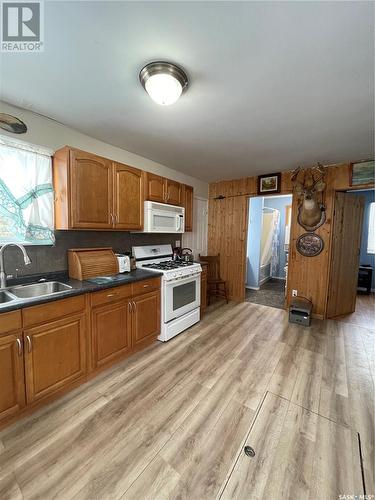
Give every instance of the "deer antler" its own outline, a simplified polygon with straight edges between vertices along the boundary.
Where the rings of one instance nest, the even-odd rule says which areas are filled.
[[[314,185],[314,186],[323,180],[325,174],[325,170],[323,165],[319,162],[317,162],[317,166],[315,166],[312,170],[312,174]],[[313,173],[316,171],[318,172],[318,177],[315,181]]]
[[[296,179],[298,175],[301,170],[301,166],[298,166],[297,168],[292,171],[291,176],[291,178],[290,176],[292,182]]]

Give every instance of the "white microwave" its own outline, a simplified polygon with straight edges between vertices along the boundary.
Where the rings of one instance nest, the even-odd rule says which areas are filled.
[[[185,224],[184,219],[184,209],[183,207],[148,201],[144,201],[144,232],[153,233],[184,233]]]

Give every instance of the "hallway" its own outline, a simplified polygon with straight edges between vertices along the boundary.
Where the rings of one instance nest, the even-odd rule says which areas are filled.
[[[271,279],[262,285],[261,285],[259,290],[246,289],[246,302],[263,305],[276,308],[283,309],[285,308],[285,279],[277,279],[271,278]]]

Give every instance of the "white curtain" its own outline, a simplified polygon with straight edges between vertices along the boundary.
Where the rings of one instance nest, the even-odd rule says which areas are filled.
[[[260,265],[263,266],[268,265],[271,261],[273,250],[275,237],[277,237],[277,229],[279,221],[279,212],[275,210],[271,212],[264,212],[262,220],[262,229],[261,250]]]
[[[0,243],[15,242],[29,244],[54,244],[53,227],[54,223],[53,202],[52,171],[51,156],[42,151],[26,144],[21,144],[17,141],[11,141],[7,139],[0,139]]]

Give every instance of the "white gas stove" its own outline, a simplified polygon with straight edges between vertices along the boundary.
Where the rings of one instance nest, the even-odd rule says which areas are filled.
[[[152,246],[145,246],[133,247],[133,253],[137,262],[137,267],[143,268],[152,271],[163,273],[162,279],[161,298],[161,332],[158,339],[162,341],[167,341],[188,328],[200,320],[200,274],[202,270],[200,264],[192,262],[178,261],[172,260],[172,245],[158,245]]]

